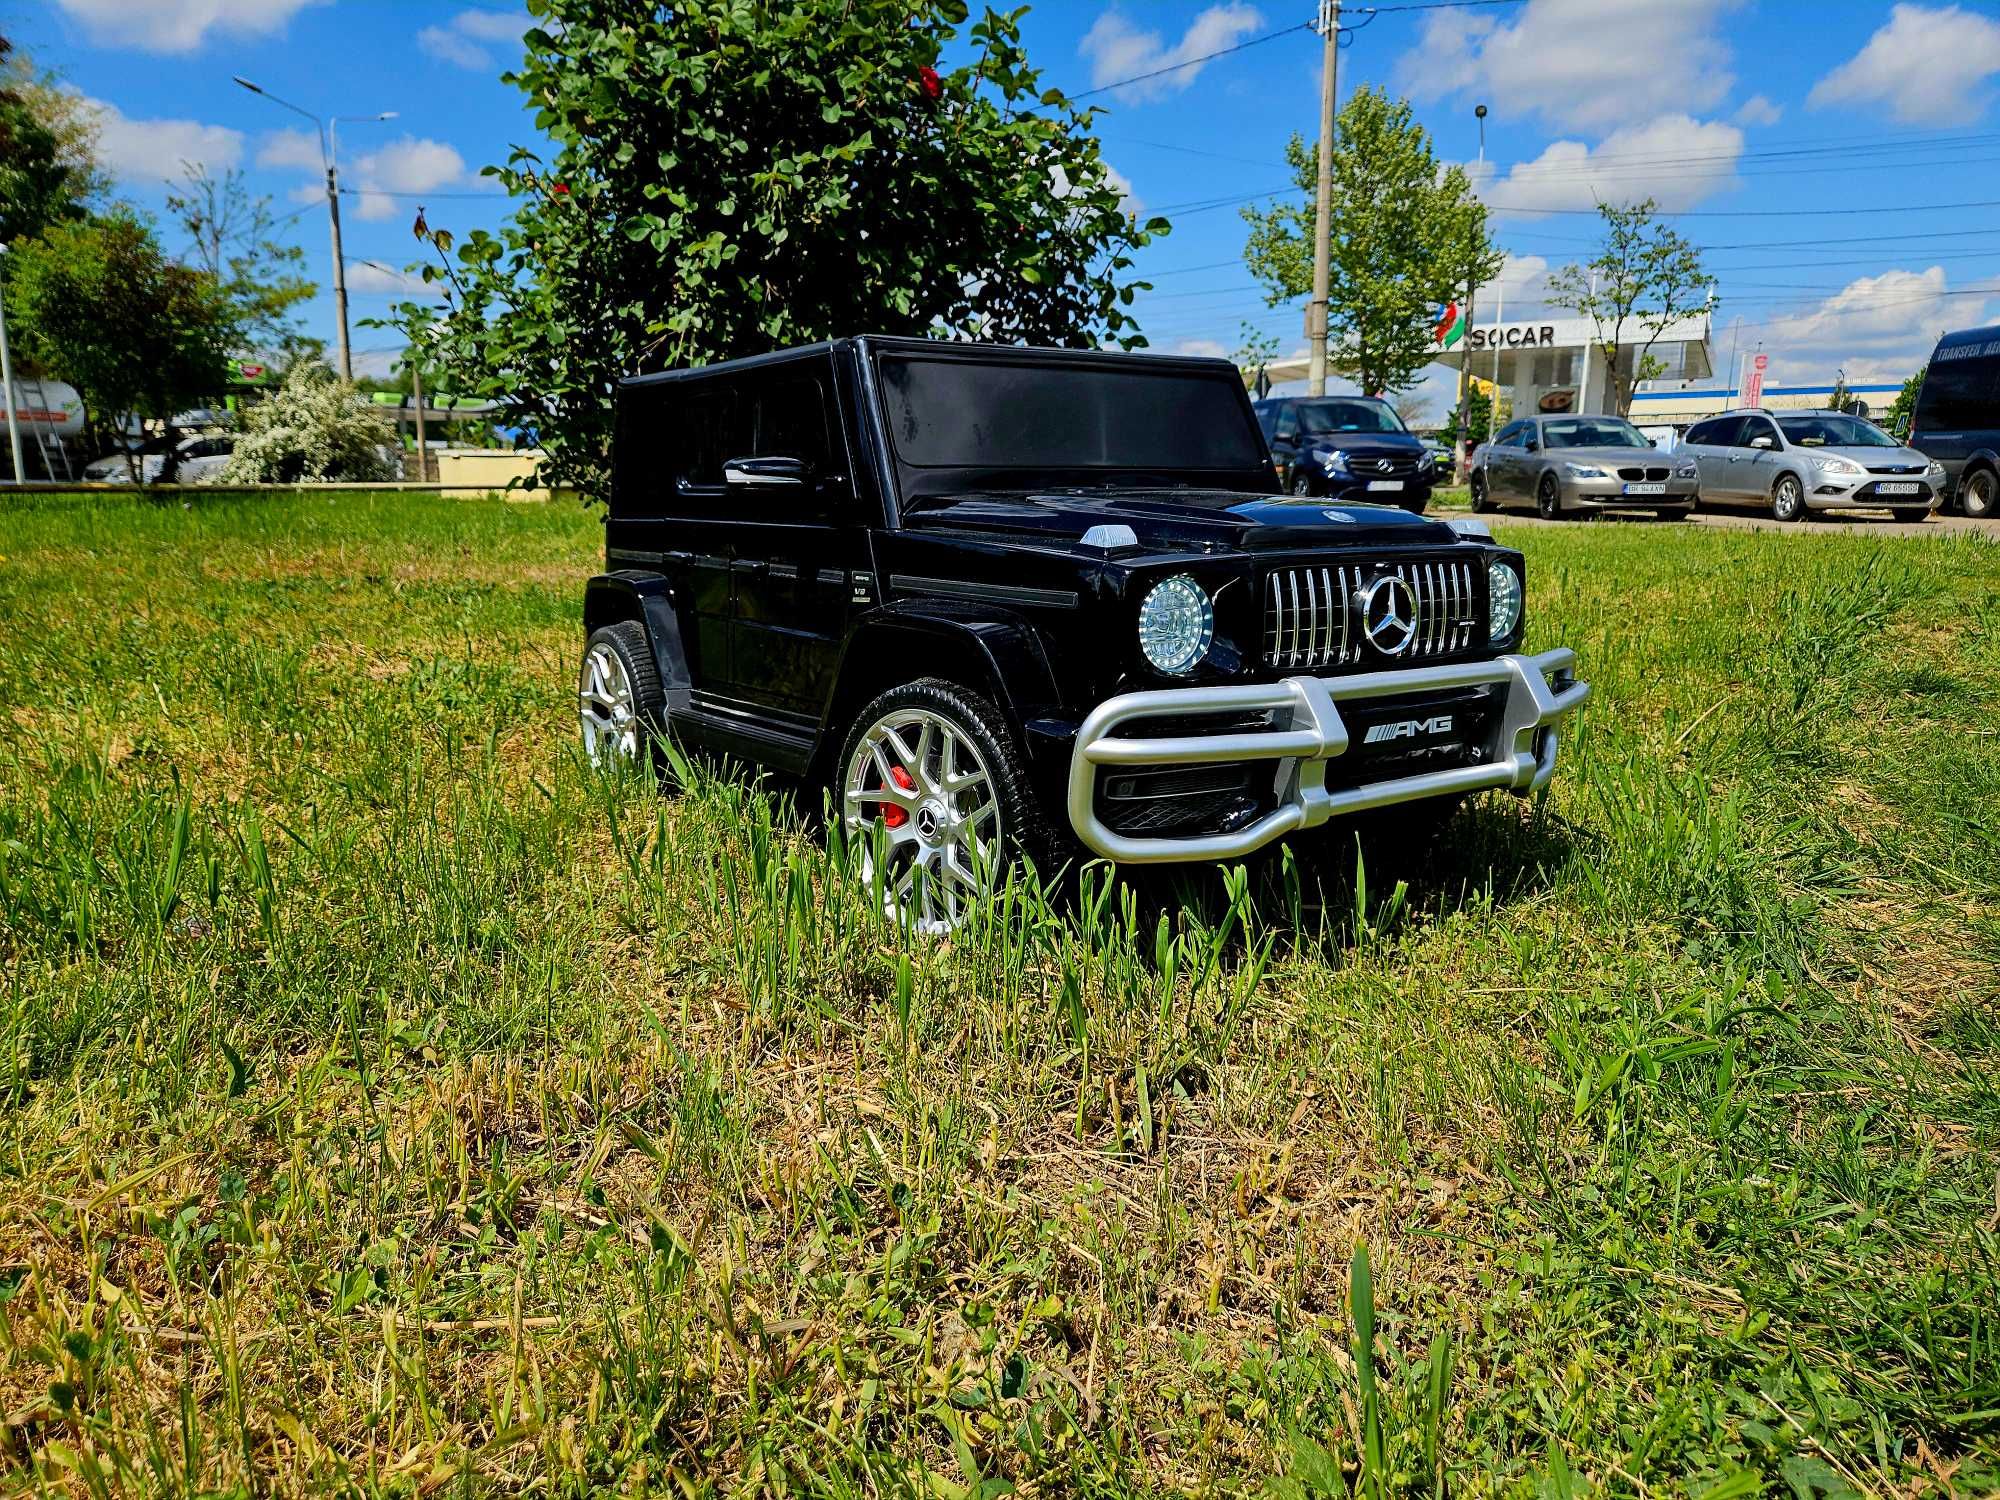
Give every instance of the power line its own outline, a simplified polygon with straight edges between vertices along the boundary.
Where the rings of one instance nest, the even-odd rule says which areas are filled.
[[[1071,94],[1066,97],[1073,101],[1112,91],[1201,65],[1217,58],[1230,55],[1300,32],[1314,29],[1315,22],[1307,21],[1258,36],[1221,49]]]

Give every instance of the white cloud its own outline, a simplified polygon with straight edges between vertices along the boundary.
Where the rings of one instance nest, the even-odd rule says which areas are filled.
[[[1529,0],[1517,20],[1506,25],[1495,15],[1459,9],[1431,11],[1420,31],[1418,44],[1398,61],[1398,81],[1416,99],[1473,95],[1505,120],[1536,112],[1559,127],[1587,131],[1615,129],[1624,122],[1676,110],[1706,110],[1723,101],[1733,84],[1729,51],[1716,22],[1740,0]]]
[[[1467,167],[1479,196],[1493,206],[1515,211],[1510,217],[1530,217],[1558,210],[1588,209],[1600,202],[1626,204],[1653,197],[1665,212],[1681,211],[1736,184],[1736,168],[1744,146],[1744,133],[1735,125],[1674,114],[1615,131],[1593,148],[1573,139],[1554,142],[1535,159],[1514,165],[1502,178],[1493,165]]]
[[[1184,338],[1175,343],[1167,352],[1175,355],[1217,358],[1230,358],[1230,352],[1219,340],[1202,338]]]
[[[204,166],[215,172],[236,166],[242,158],[244,138],[241,132],[225,127],[175,119],[131,119],[106,101],[83,97],[82,105],[94,118],[97,131],[97,155],[113,176],[122,181],[149,185],[182,178],[189,165]]]
[[[427,138],[404,137],[378,150],[361,156],[354,165],[360,193],[356,215],[362,220],[377,221],[394,217],[400,209],[395,194],[427,194],[462,180],[466,163],[457,150],[447,144]],[[415,204],[401,205],[414,215]]]
[[[426,283],[422,278],[378,262],[349,259],[347,263],[346,282],[350,294],[363,296],[378,295],[417,299],[433,299],[441,297],[441,291],[436,283]]]
[[[1971,123],[1982,115],[1990,95],[1983,82],[2000,71],[2000,21],[1953,5],[1939,8],[1897,3],[1888,22],[1873,34],[1858,54],[1819,82],[1807,99],[1812,107],[1884,104],[1899,122],[1916,125],[1950,125]]]
[[[211,31],[238,36],[257,37],[278,33],[299,10],[328,0],[57,0],[63,9],[83,22],[98,45],[136,47],[147,51],[184,54],[200,49]]]
[[[419,30],[416,39],[420,50],[440,60],[468,70],[492,70],[500,64],[492,47],[518,48],[520,40],[529,23],[525,15],[516,11],[469,9],[460,12],[446,24],[426,26]]]
[[[1178,42],[1169,46],[1159,32],[1140,29],[1115,9],[1104,11],[1079,43],[1079,52],[1091,61],[1093,87],[1167,68],[1175,71],[1115,90],[1115,97],[1134,104],[1189,87],[1204,65],[1193,60],[1236,44],[1263,25],[1263,17],[1253,6],[1233,2],[1213,5],[1198,14]]]
[[[319,138],[316,133],[297,128],[281,128],[265,135],[258,149],[256,162],[259,167],[278,169],[322,170],[323,162]]]
[[[1137,195],[1129,178],[1106,162],[1106,184],[1118,192],[1122,212],[1136,216],[1144,213],[1144,203]]]
[[[1762,94],[1752,96],[1739,106],[1733,117],[1737,124],[1747,126],[1767,126],[1777,124],[1784,110]]]
[[[1850,382],[1902,380],[1922,365],[1941,330],[1989,322],[1990,292],[1952,290],[1942,266],[1919,271],[1896,269],[1855,280],[1811,309],[1767,320],[1753,331],[1772,355],[1774,378],[1785,384],[1825,382],[1843,367]],[[1717,329],[1718,346],[1727,330]]]

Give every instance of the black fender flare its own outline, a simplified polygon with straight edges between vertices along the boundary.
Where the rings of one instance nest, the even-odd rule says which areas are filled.
[[[584,621],[586,636],[607,625],[629,620],[641,623],[651,647],[670,714],[686,710],[693,684],[674,606],[671,580],[662,574],[640,570],[620,570],[591,577],[585,588]]]
[[[1953,497],[1959,500],[1962,508],[1962,487],[1967,473],[1976,469],[1985,469],[2000,474],[2000,453],[1992,448],[1978,448],[1968,454],[1953,482]]]
[[[976,690],[988,691],[1017,732],[1028,719],[1059,703],[1059,690],[1038,630],[1021,617],[986,605],[942,599],[923,599],[886,605],[862,615],[847,636],[822,724],[822,749],[845,736],[848,720],[867,698],[891,684],[879,665],[885,660],[973,663],[984,680],[963,684]],[[908,681],[938,673],[919,668],[909,671]]]

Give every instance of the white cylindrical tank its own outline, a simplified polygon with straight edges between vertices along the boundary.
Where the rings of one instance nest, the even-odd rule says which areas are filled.
[[[24,442],[31,441],[33,433],[40,430],[45,436],[70,438],[80,436],[84,430],[85,412],[79,393],[70,385],[56,381],[17,376],[14,383],[15,417]]]

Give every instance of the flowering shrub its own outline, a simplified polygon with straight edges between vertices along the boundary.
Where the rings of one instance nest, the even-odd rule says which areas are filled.
[[[305,480],[371,481],[397,477],[396,434],[387,416],[361,399],[353,385],[339,379],[329,367],[308,358],[295,364],[274,396],[247,409],[232,458],[219,477],[224,483],[290,483]]]

